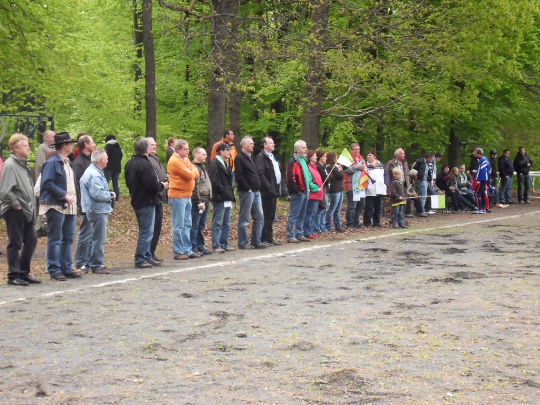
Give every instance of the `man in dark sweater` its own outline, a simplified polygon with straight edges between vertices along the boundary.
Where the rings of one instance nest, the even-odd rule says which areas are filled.
[[[125,179],[131,198],[131,204],[135,212],[139,228],[139,234],[135,254],[135,267],[140,268],[150,268],[159,264],[154,260],[150,251],[150,246],[154,231],[155,215],[155,207],[158,202],[159,198],[158,194],[168,187],[168,182],[159,182],[156,174],[147,156],[148,142],[144,137],[135,142],[134,147],[134,154],[125,166]]]
[[[269,245],[265,243],[261,243],[261,237],[263,225],[263,213],[261,201],[260,187],[260,179],[252,157],[252,153],[254,148],[254,143],[252,137],[244,137],[241,142],[242,149],[238,154],[234,161],[236,182],[240,200],[240,205],[238,217],[238,247],[241,249],[264,249]],[[249,243],[247,230],[250,220],[250,214],[253,219],[253,226],[251,236],[251,246]]]
[[[190,239],[193,251],[202,255],[208,255],[212,254],[212,250],[204,248],[205,243],[203,233],[206,226],[207,218],[209,210],[210,201],[212,197],[212,187],[207,169],[205,165],[207,157],[207,153],[205,149],[201,147],[196,147],[193,152],[193,165],[199,170],[199,176],[195,181],[195,186],[192,195],[192,225],[190,233]]]
[[[530,187],[530,169],[533,163],[530,158],[526,153],[524,147],[520,147],[518,152],[515,158],[513,163],[514,169],[517,175],[518,185],[518,203],[530,204],[531,203],[528,198],[528,195]]]
[[[512,204],[515,203],[511,200],[510,193],[512,183],[513,173],[513,165],[509,157],[510,155],[510,150],[505,149],[502,155],[498,161],[498,166],[501,183],[499,195],[499,200],[501,204]]]

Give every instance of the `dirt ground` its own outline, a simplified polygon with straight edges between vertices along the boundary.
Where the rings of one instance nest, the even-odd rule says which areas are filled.
[[[540,385],[539,268],[539,202],[535,199],[531,206],[517,205],[485,215],[443,214],[412,220],[409,230],[384,229],[326,235],[315,243],[275,247],[262,251],[238,251],[180,263],[167,260],[165,266],[147,271],[132,269],[133,242],[110,246],[107,255],[114,269],[111,275],[92,275],[58,284],[46,279],[42,285],[23,288],[0,285],[0,403],[11,404],[355,404],[537,404]],[[169,260],[168,246],[160,254]]]

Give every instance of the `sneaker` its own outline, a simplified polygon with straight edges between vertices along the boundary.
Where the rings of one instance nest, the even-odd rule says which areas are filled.
[[[524,204],[530,204],[532,203],[528,200],[524,202],[526,203]]]
[[[426,212],[426,214],[431,214],[429,215],[436,214],[436,211],[431,210],[431,211]]]
[[[425,217],[429,216],[425,213],[419,213],[421,214],[416,214],[417,217]]]
[[[138,268],[144,269],[149,268],[153,268],[153,265],[145,261],[139,263],[135,263],[135,267]]]
[[[314,233],[315,234],[312,234],[306,237],[309,239],[317,239],[318,237],[318,235]]]
[[[485,212],[487,213],[491,213],[492,212],[491,209],[486,209]]]
[[[412,214],[406,214],[405,217],[408,218],[414,218],[414,215]]]
[[[218,253],[225,253],[226,251],[225,249],[221,248],[217,248],[213,249],[213,252]]]
[[[235,251],[237,249],[233,247],[228,247],[223,249],[227,252]]]

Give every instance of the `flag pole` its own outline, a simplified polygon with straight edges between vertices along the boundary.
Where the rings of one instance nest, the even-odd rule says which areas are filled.
[[[324,186],[330,175],[336,166],[337,164],[337,160],[336,163],[335,162],[331,170],[328,174],[324,182],[323,183],[321,188],[324,187]]]

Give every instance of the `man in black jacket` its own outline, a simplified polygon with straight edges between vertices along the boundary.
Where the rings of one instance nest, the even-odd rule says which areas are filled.
[[[252,153],[254,148],[254,140],[250,137],[244,137],[241,142],[242,149],[238,154],[234,161],[236,182],[240,200],[240,205],[238,217],[238,247],[241,249],[263,249],[269,245],[261,243],[261,237],[263,225],[263,214],[260,191],[261,185],[258,173],[252,157]],[[251,236],[251,246],[249,243],[247,230],[250,220],[250,214],[253,219],[253,226]]]
[[[280,195],[281,173],[278,163],[273,154],[275,147],[274,140],[270,137],[265,137],[262,141],[262,146],[263,150],[255,157],[255,162],[261,185],[261,196],[264,221],[261,238],[261,243],[266,243],[270,245],[282,245],[281,242],[274,240],[273,235],[273,226],[277,203],[277,199]]]
[[[159,198],[158,194],[168,187],[168,182],[159,182],[158,178],[147,156],[148,142],[144,137],[135,142],[134,147],[134,154],[125,166],[125,180],[131,196],[131,204],[135,212],[139,228],[139,234],[135,254],[135,267],[140,268],[150,268],[159,264],[154,260],[150,251],[150,246],[154,231],[155,215],[155,207],[158,202]]]
[[[528,196],[530,185],[530,177],[529,172],[531,167],[533,163],[529,157],[526,153],[524,147],[520,147],[518,152],[514,160],[513,165],[514,169],[517,173],[518,185],[518,203],[530,204],[531,203],[528,198]]]
[[[80,180],[85,171],[91,164],[91,154],[96,149],[96,145],[91,137],[86,134],[79,134],[77,144],[79,151],[77,157],[73,160],[72,167],[74,174],[76,187],[77,201],[77,213],[79,217],[80,224],[75,253],[75,265],[77,270],[89,271],[86,267],[90,259],[91,244],[93,233],[92,225],[85,214],[81,209]]]
[[[501,182],[499,196],[499,202],[502,204],[512,204],[515,203],[511,200],[510,193],[512,183],[513,173],[513,164],[509,158],[510,154],[510,150],[505,149],[502,155],[498,161],[498,166]]]
[[[212,160],[209,166],[209,176],[212,189],[212,194],[211,201],[213,205],[213,211],[211,227],[212,231],[212,247],[214,252],[221,253],[236,250],[232,247],[229,247],[230,219],[232,204],[235,200],[232,182],[232,172],[227,163],[230,156],[230,146],[223,142],[216,147],[216,158]]]

